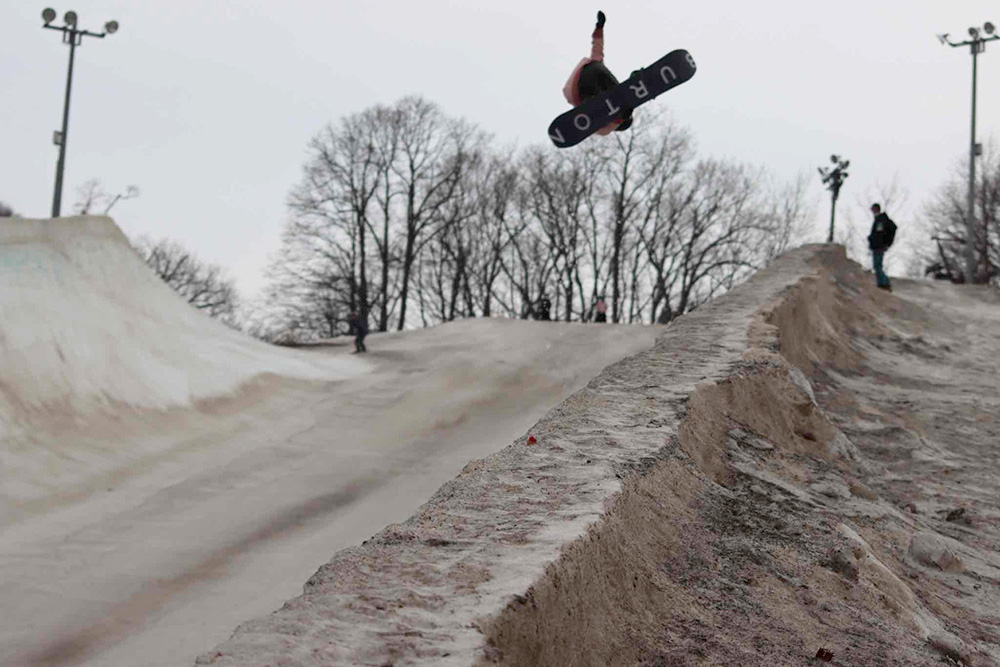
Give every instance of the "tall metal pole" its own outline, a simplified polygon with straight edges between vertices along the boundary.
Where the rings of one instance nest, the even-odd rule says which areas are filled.
[[[42,27],[46,29],[61,31],[64,44],[69,43],[70,51],[61,130],[58,134],[59,156],[57,161],[52,210],[52,218],[60,216],[68,132],[69,114],[75,53],[76,46],[81,44],[84,36],[95,37],[103,39],[106,35],[117,32],[119,25],[117,21],[109,21],[104,24],[104,32],[96,33],[77,28],[77,14],[73,11],[66,12],[64,18],[65,26],[51,26],[57,15],[54,9],[47,8],[41,13],[44,23]]]
[[[975,188],[977,147],[976,136],[977,67],[977,58],[980,48],[986,46],[981,42],[974,40],[971,45],[973,67],[972,72],[971,130],[970,141],[969,174],[967,208],[967,233],[968,241],[966,245],[966,283],[977,283],[977,261],[976,256],[978,235],[975,220]]]
[[[56,170],[55,184],[51,217],[55,218],[60,216],[66,149],[68,134],[68,124],[75,48],[78,39],[76,30],[71,29],[64,34],[70,45],[70,51],[62,124],[60,138],[60,147]]]
[[[828,238],[827,243],[833,243],[834,237],[834,230],[835,212],[837,199],[838,197],[836,193],[832,197],[831,210],[830,225]]]
[[[972,80],[971,125],[968,190],[966,218],[965,271],[967,283],[976,283],[978,278],[976,252],[978,239],[977,226],[975,220],[975,180],[976,170],[975,166],[978,145],[976,141],[977,71],[978,54],[985,52],[986,42],[1000,39],[1000,35],[995,35],[996,29],[992,23],[988,22],[983,25],[981,33],[980,28],[972,27],[968,29],[971,40],[954,42],[948,38],[948,33],[937,36],[941,43],[954,47],[969,45],[973,61]]]

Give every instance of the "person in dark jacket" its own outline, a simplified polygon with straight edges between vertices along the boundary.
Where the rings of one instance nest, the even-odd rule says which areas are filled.
[[[355,337],[355,353],[363,353],[367,351],[364,340],[368,332],[368,327],[367,318],[361,316],[356,312],[352,311],[349,315],[348,320],[349,328],[349,334],[353,333]]]
[[[619,83],[617,79],[604,64],[604,42],[603,29],[606,18],[603,12],[599,10],[595,28],[592,34],[592,43],[590,56],[582,59],[575,67],[563,89],[564,97],[574,108],[589,98],[599,95],[614,88]],[[625,110],[623,116],[597,131],[597,134],[606,135],[613,131],[625,131],[632,125],[632,110]]]
[[[868,237],[869,247],[873,256],[873,267],[876,275],[877,287],[892,292],[890,280],[883,270],[883,263],[884,255],[894,241],[896,226],[886,213],[881,210],[880,204],[875,203],[870,207],[874,217],[871,232]]]
[[[543,293],[539,298],[536,304],[535,313],[536,320],[547,321],[551,321],[551,302],[547,295]]]

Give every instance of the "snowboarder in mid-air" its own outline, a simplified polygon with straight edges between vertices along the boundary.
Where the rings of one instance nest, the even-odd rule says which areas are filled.
[[[696,65],[690,53],[682,49],[675,49],[647,67],[633,71],[627,80],[620,83],[604,64],[604,38],[603,29],[606,17],[603,12],[598,12],[597,23],[592,35],[592,47],[590,56],[580,61],[573,71],[563,90],[565,98],[574,107],[555,118],[549,126],[549,137],[558,148],[565,148],[576,145],[594,133],[607,135],[614,131],[622,131],[631,127],[634,108],[691,79],[696,70]]]
[[[563,90],[566,100],[575,107],[584,101],[611,90],[620,83],[604,64],[604,43],[603,28],[607,17],[602,11],[598,11],[596,25],[592,35],[591,55],[581,60],[574,69]],[[621,116],[596,132],[605,136],[613,131],[625,131],[632,125],[632,110],[626,109]]]

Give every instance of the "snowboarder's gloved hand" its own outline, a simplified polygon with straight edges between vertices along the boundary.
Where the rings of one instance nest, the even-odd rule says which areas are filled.
[[[596,27],[600,29],[605,25],[606,17],[603,11],[598,11],[597,16],[597,22]]]

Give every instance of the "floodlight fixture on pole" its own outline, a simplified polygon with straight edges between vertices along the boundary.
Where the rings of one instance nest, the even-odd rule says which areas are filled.
[[[979,275],[976,256],[977,235],[975,220],[975,193],[976,157],[981,154],[981,147],[976,141],[977,62],[978,54],[985,52],[986,42],[1000,39],[1000,35],[994,34],[996,29],[993,23],[987,21],[980,30],[988,36],[982,36],[979,28],[971,27],[967,30],[971,39],[960,42],[954,42],[948,38],[948,33],[937,36],[942,43],[954,47],[969,46],[973,61],[972,80],[971,129],[969,160],[969,174],[966,219],[966,233],[969,241],[965,244],[966,282],[976,283]]]
[[[844,181],[850,175],[846,170],[850,165],[850,160],[842,159],[840,155],[833,154],[830,159],[834,166],[830,168],[817,168],[820,174],[823,182],[831,192],[832,201],[831,204],[831,213],[829,233],[827,242],[832,243],[834,239],[834,227],[836,203],[839,196],[840,189]]]
[[[54,143],[59,146],[59,150],[53,199],[52,216],[54,218],[60,215],[68,129],[69,110],[75,52],[75,48],[81,44],[84,36],[103,38],[107,35],[115,33],[119,27],[117,21],[109,21],[104,25],[105,31],[100,33],[96,33],[77,28],[78,18],[76,12],[71,10],[66,12],[63,19],[64,25],[60,26],[51,25],[58,15],[53,8],[47,8],[42,11],[43,28],[54,30],[62,32],[64,43],[69,45],[70,51],[61,131],[54,132]]]

